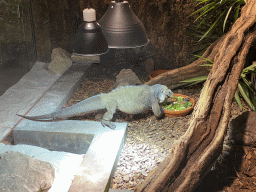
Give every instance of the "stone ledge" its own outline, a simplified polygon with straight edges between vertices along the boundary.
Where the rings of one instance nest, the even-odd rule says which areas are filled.
[[[5,92],[0,98],[0,106],[4,109],[0,111],[0,141],[4,140],[7,135],[11,132],[15,125],[20,122],[21,118],[16,115],[17,114],[25,115],[42,97],[46,92],[48,96],[47,101],[43,101],[49,103],[48,107],[52,106],[51,110],[53,111],[64,106],[67,101],[72,95],[80,84],[84,77],[84,73],[89,66],[71,66],[62,76],[58,75],[53,76],[49,75],[47,71],[44,67],[45,63],[37,62],[34,66],[27,74],[22,77],[18,83],[14,85]],[[54,106],[51,105],[55,99],[60,97],[64,97],[61,102]],[[33,112],[35,113],[43,113],[44,106],[41,106],[41,108]],[[68,89],[69,93],[66,92]],[[49,91],[50,87],[52,89]]]
[[[22,119],[15,114],[18,113],[25,114],[44,94],[60,77],[59,75],[54,76],[50,76],[44,68],[45,63],[37,62],[32,69],[20,79],[20,81],[8,89],[4,94],[0,96],[0,106],[3,108],[0,111],[0,141],[4,139],[12,130],[15,125]]]
[[[33,145],[56,151],[62,151],[81,154],[86,154],[73,181],[69,190],[70,191],[105,191],[109,185],[108,184],[113,176],[123,146],[125,142],[127,126],[127,123],[116,123],[116,129],[112,130],[108,128],[103,127],[100,122],[87,121],[69,120],[54,122],[36,122],[28,120],[24,120],[23,126],[17,126],[13,131],[15,144],[26,144]],[[74,135],[80,135],[81,140],[79,144],[74,145]]]

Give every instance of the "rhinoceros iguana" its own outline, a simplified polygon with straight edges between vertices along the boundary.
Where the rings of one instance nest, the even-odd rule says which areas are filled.
[[[115,125],[111,121],[115,112],[118,109],[123,112],[130,114],[137,114],[145,111],[152,108],[153,112],[156,117],[161,117],[164,111],[160,108],[159,103],[163,102],[167,97],[173,97],[173,92],[164,85],[157,84],[152,86],[145,85],[133,86],[127,86],[119,87],[115,89],[108,93],[104,93],[97,95],[93,96],[78,103],[74,105],[57,111],[52,113],[38,116],[24,116],[17,114],[17,115],[25,118],[30,120],[39,121],[50,121],[60,119],[62,119],[82,113],[94,111],[102,109],[106,109],[107,111],[104,115],[101,122],[103,126],[107,126],[112,129],[115,129]]]

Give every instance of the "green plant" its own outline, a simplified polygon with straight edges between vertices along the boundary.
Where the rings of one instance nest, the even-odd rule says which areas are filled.
[[[186,28],[185,34],[195,39],[190,43],[195,47],[197,47],[197,49],[193,51],[192,55],[202,55],[209,46],[215,41],[222,36],[225,32],[229,30],[232,24],[235,22],[239,15],[241,8],[246,2],[246,0],[196,0],[199,9],[192,13],[189,17],[195,17],[195,24],[189,25]],[[187,62],[190,63],[192,62],[197,58],[193,57]]]
[[[199,14],[195,21],[200,21],[198,25],[197,26],[198,29],[205,25],[210,27],[205,31],[205,32],[203,36],[201,37],[199,41],[206,37],[206,36],[210,35],[215,31],[221,32],[224,33],[229,29],[233,22],[235,22],[239,15],[241,6],[245,4],[247,0],[195,0],[197,1],[199,6],[204,6],[199,9],[190,15],[192,16],[198,14]]]
[[[209,35],[205,35],[206,31],[210,28],[210,25],[208,24],[201,24],[200,27],[196,25],[190,25],[186,27],[185,35],[195,38],[193,39],[195,40],[190,43],[194,46],[199,46],[193,53],[193,55],[202,55],[203,53],[208,47],[211,43],[215,41],[223,35],[222,31],[211,31],[213,32]]]
[[[243,109],[243,108],[239,94],[240,92],[240,94],[247,104],[251,109],[251,110],[256,111],[256,98],[255,100],[256,93],[256,89],[254,85],[252,83],[247,77],[248,74],[252,73],[256,73],[256,62],[251,65],[243,69],[242,74],[241,72],[240,78],[238,84],[238,90],[235,94],[235,99],[240,107]],[[190,83],[189,86],[204,82],[205,81],[207,80],[208,76],[200,76],[195,78],[187,79],[180,82],[185,83]],[[203,57],[199,56],[196,56],[206,60],[208,63],[201,66],[212,66],[213,64],[213,62]]]

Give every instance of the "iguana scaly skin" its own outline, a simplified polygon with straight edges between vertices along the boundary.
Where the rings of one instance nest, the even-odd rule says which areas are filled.
[[[151,108],[153,112],[156,117],[161,117],[164,111],[160,108],[159,103],[163,102],[168,96],[171,97],[173,96],[173,92],[164,85],[157,84],[152,86],[145,85],[135,86],[125,86],[117,88],[108,93],[105,93],[94,96],[84,100],[72,106],[57,111],[52,113],[38,116],[26,116],[18,115],[30,120],[41,121],[49,121],[53,120],[66,118],[72,116],[82,113],[94,111],[102,109],[106,109],[107,111],[104,115],[101,122],[103,126],[107,126],[111,128],[111,129],[115,129],[115,125],[111,121],[116,110],[117,109],[123,112],[130,114],[137,114],[145,111]]]

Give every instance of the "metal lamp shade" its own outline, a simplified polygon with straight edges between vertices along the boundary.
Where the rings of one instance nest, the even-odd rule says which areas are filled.
[[[78,54],[87,55],[96,55],[103,54],[107,52],[108,52],[108,46],[107,41],[105,37],[99,24],[95,21],[90,22],[84,21],[79,27],[76,35],[75,40],[73,47],[74,52]]]
[[[131,48],[138,47],[146,45],[149,41],[146,34],[145,29],[142,23],[136,16],[130,8],[128,1],[118,2],[120,1],[112,1],[103,17],[98,21],[101,26],[108,43],[109,48]]]

